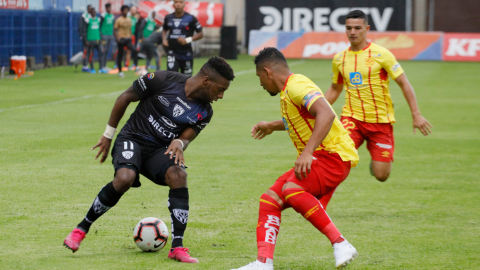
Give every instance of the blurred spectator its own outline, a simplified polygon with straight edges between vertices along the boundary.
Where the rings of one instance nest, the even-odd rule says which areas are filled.
[[[85,40],[88,47],[88,51],[87,55],[89,55],[90,69],[90,73],[95,74],[96,72],[93,66],[93,56],[94,50],[97,50],[99,62],[99,73],[108,73],[102,69],[103,65],[102,61],[103,57],[102,56],[102,52],[100,44],[101,39],[100,28],[100,18],[96,14],[95,8],[91,7],[90,10],[90,15],[85,19],[86,25],[86,30],[87,28],[86,35],[83,39]]]
[[[111,4],[107,3],[105,6],[105,11],[101,15],[101,31],[102,47],[102,51],[103,57],[102,62],[103,64],[102,69],[106,69],[107,58],[111,48],[113,44],[112,52],[115,51],[116,43],[115,38],[113,34],[113,30],[114,22],[115,18],[111,11]]]

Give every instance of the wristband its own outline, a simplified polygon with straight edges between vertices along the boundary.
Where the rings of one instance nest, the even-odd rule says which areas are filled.
[[[112,127],[107,124],[106,130],[105,131],[103,135],[105,137],[109,139],[112,139],[114,137],[116,130],[116,128]]]
[[[187,44],[191,43],[193,40],[193,38],[192,37],[188,37],[186,38],[185,39]]]
[[[182,145],[182,151],[184,149],[184,145],[183,141],[179,139],[176,139],[172,141],[179,141]]]

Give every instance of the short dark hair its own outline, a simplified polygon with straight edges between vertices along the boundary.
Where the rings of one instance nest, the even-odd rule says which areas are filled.
[[[283,54],[277,48],[271,47],[265,47],[265,48],[261,50],[257,56],[255,57],[254,62],[257,66],[265,62],[281,62],[285,64],[287,63],[285,58]]]
[[[363,11],[359,10],[352,10],[346,15],[346,19],[363,19],[365,24],[369,25],[368,24],[368,17]]]
[[[105,8],[107,8],[111,7],[111,3],[107,3],[106,5],[105,3]]]
[[[122,13],[124,9],[129,9],[130,11],[130,7],[127,5],[123,5],[121,8]]]
[[[208,70],[214,71],[224,78],[232,82],[234,78],[235,78],[233,70],[229,64],[228,64],[224,58],[216,56],[215,56],[213,57],[212,57],[202,66],[201,71],[205,74],[207,74]]]

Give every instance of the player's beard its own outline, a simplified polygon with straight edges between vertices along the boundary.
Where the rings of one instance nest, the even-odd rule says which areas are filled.
[[[276,96],[278,93],[279,92],[275,93],[271,93],[270,91],[266,91],[273,97]]]

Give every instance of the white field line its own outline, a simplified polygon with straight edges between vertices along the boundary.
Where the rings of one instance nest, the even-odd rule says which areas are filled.
[[[0,113],[5,112],[3,111],[8,111],[20,109],[29,108],[35,107],[52,105],[57,104],[69,102],[96,97],[104,97],[108,96],[115,95],[122,93],[124,91],[116,91],[118,92],[114,92],[105,94],[93,95],[89,95],[73,98],[67,99],[51,102],[39,104],[36,104],[26,105],[15,107],[3,109],[0,109]]]
[[[51,102],[39,104],[24,105],[22,106],[15,107],[3,109],[0,109],[0,113],[7,111],[22,109],[29,108],[59,104],[69,102],[86,99],[94,97],[105,97],[113,95],[117,95],[123,92],[124,91],[116,91],[118,92],[106,93],[108,94],[89,95],[73,98],[67,99]],[[235,76],[239,76],[250,73],[256,72],[256,69],[252,69],[248,70],[245,70],[235,73]],[[301,61],[296,61],[289,64],[289,66],[293,66],[301,64],[305,62],[304,60],[299,60]]]

